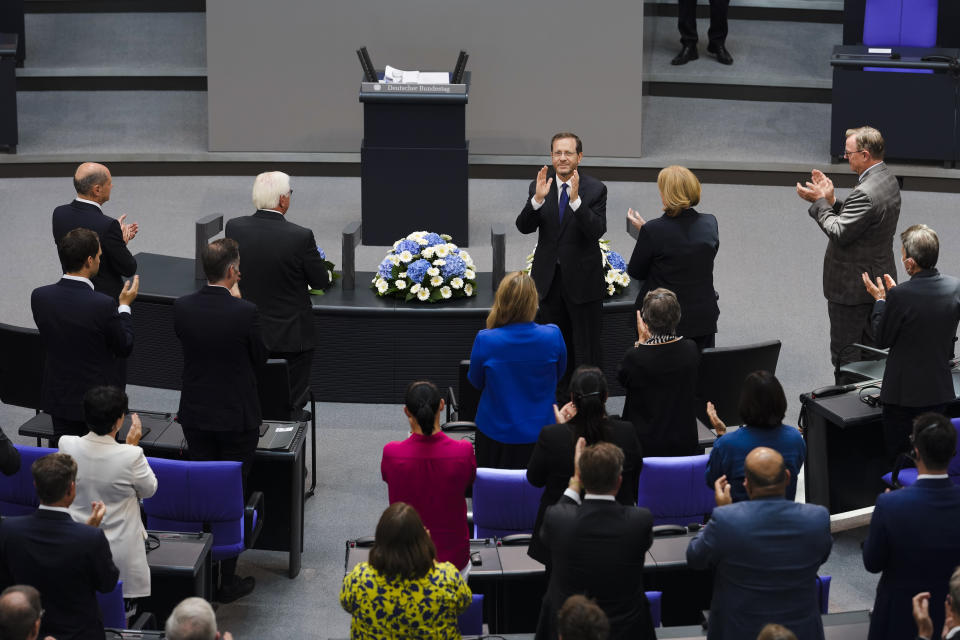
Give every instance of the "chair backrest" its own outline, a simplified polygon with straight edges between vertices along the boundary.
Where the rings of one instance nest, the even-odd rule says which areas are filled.
[[[11,476],[4,476],[0,473],[0,515],[5,517],[26,515],[34,512],[39,504],[33,483],[31,468],[32,463],[40,458],[57,451],[57,449],[19,445],[14,445],[21,455],[21,463],[19,471]]]
[[[953,418],[951,421],[957,433],[957,442],[954,455],[948,467],[948,473],[954,484],[960,485],[960,418]]]
[[[39,333],[36,329],[18,327],[0,323],[0,353],[4,354],[0,367],[0,400],[5,404],[39,410],[40,406],[45,353]]]
[[[272,420],[283,421],[291,420],[293,409],[288,363],[286,359],[269,359],[266,363],[257,368],[257,386],[261,409],[262,419],[266,421]]]
[[[826,615],[829,611],[829,599],[831,580],[831,576],[817,576],[816,580],[820,610],[821,614]]]
[[[224,461],[201,462],[163,459],[149,457],[147,461],[157,477],[158,488],[154,496],[142,501],[147,517],[147,528],[157,530],[187,532],[210,531],[213,535],[212,557],[214,561],[235,557],[244,550],[244,503],[240,462]]]
[[[708,454],[693,456],[663,457],[648,457],[643,459],[643,468],[638,480],[638,506],[645,507],[651,510],[655,525],[667,524],[684,525],[692,523],[704,523],[715,506],[714,492],[705,485],[705,473]]]
[[[480,396],[480,391],[471,384],[467,376],[470,365],[470,360],[461,360],[458,367],[458,421],[475,422]]]
[[[662,591],[648,591],[644,593],[648,600],[651,618],[654,627],[661,627],[662,597]]]
[[[938,0],[867,0],[864,14],[863,43],[868,46],[890,47],[895,46],[934,47],[936,43],[938,24]]]
[[[105,593],[96,592],[97,601],[100,608],[104,627],[118,629],[127,629],[127,624],[125,606],[123,597],[122,586],[122,580],[118,580],[116,586],[111,592]]]
[[[541,497],[544,489],[534,487],[526,480],[526,470],[514,470],[483,468],[478,468],[473,488],[473,504],[474,538],[491,538],[523,533],[532,534]]]
[[[741,424],[738,407],[742,384],[748,374],[757,370],[765,370],[775,374],[781,347],[779,339],[742,346],[713,348],[707,348],[702,351],[698,374],[697,391],[698,403],[697,410],[698,416],[704,424],[710,425],[705,412],[705,402],[710,401],[715,405],[719,418],[729,426]]]
[[[462,636],[479,636],[483,635],[483,604],[484,598],[483,594],[473,594],[471,603],[465,611],[458,616],[458,628]]]

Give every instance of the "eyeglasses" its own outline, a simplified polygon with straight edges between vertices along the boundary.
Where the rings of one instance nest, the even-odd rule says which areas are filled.
[[[566,151],[554,151],[551,155],[556,158],[571,158],[576,156],[577,154],[576,152]]]
[[[849,158],[851,154],[860,153],[862,152],[865,153],[868,151],[864,149],[863,150],[859,150],[849,151],[845,150],[843,155],[842,158],[845,159],[849,159]]]

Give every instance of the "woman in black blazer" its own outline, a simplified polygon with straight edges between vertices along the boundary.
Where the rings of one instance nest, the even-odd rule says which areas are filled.
[[[639,231],[636,245],[628,265],[628,275],[643,282],[636,303],[638,310],[647,292],[663,287],[675,293],[680,303],[681,315],[677,334],[694,340],[700,349],[714,346],[719,310],[713,279],[714,260],[719,248],[718,223],[713,215],[700,213],[693,208],[700,200],[701,186],[697,178],[689,169],[679,166],[668,166],[659,173],[657,182],[663,206],[664,215],[647,222],[632,208],[628,210],[628,219]]]
[[[638,475],[642,465],[642,453],[636,431],[631,423],[607,416],[605,405],[608,396],[606,379],[599,367],[581,366],[573,374],[570,384],[571,400],[561,410],[554,406],[557,423],[543,427],[528,464],[527,479],[535,487],[546,487],[541,499],[528,555],[541,563],[550,564],[550,551],[540,542],[539,531],[547,507],[556,503],[563,494],[574,471],[574,453],[577,440],[584,436],[588,445],[603,441],[618,445],[625,454],[622,483],[616,499],[623,505],[636,505]]]

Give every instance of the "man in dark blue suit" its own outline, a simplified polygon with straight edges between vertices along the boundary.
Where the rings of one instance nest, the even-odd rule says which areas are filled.
[[[568,353],[566,373],[558,384],[558,397],[562,406],[568,399],[566,390],[572,370],[581,365],[602,366],[600,344],[602,302],[606,292],[602,256],[598,243],[606,230],[606,210],[607,188],[601,181],[579,172],[577,168],[582,158],[582,142],[574,133],[565,132],[554,135],[550,145],[554,172],[543,166],[530,186],[527,199],[516,221],[517,229],[524,234],[539,232],[531,271],[540,299],[539,322],[556,324],[562,331]]]
[[[687,562],[691,569],[715,568],[714,588],[709,620],[708,640],[737,640],[756,637],[765,624],[775,622],[792,630],[799,639],[824,639],[816,586],[817,569],[828,558],[832,545],[828,510],[822,506],[796,503],[785,499],[785,492],[791,476],[781,455],[773,449],[758,446],[748,454],[745,463],[745,485],[750,501],[732,503],[731,488],[724,475],[715,482],[717,508],[712,512],[711,520],[687,548]]]
[[[84,228],[96,232],[100,238],[103,254],[99,271],[92,278],[95,290],[104,293],[117,300],[123,285],[122,277],[134,276],[138,265],[127,247],[127,243],[135,237],[138,231],[138,223],[124,224],[126,215],[121,215],[119,219],[114,219],[102,213],[102,205],[109,200],[112,188],[112,176],[104,165],[93,163],[82,163],[76,171],[73,182],[78,196],[69,204],[57,207],[53,213],[52,224],[54,240],[58,244],[65,235],[76,228]]]
[[[267,351],[262,339],[256,304],[239,298],[240,258],[237,242],[226,237],[210,244],[200,253],[208,284],[196,292],[179,298],[174,304],[174,328],[183,348],[184,367],[178,419],[183,428],[191,460],[233,460],[243,463],[243,479],[247,477],[258,445],[261,414],[256,378],[256,368],[265,363]],[[217,598],[221,602],[229,602],[249,593],[255,586],[254,577],[238,578],[235,574],[236,562],[234,558],[221,562],[221,585]]]
[[[94,291],[92,279],[98,272],[102,253],[96,233],[79,227],[66,234],[57,245],[64,276],[59,282],[34,289],[31,298],[32,312],[44,346],[46,356],[41,393],[41,408],[52,416],[55,436],[52,447],[63,434],[84,436],[88,431],[83,414],[83,395],[92,387],[106,385],[125,388],[125,359],[133,349],[133,329],[129,306],[138,294],[139,276],[127,282],[119,294],[119,305],[107,295]]]
[[[938,603],[944,601],[952,570],[960,564],[960,488],[953,484],[947,474],[948,465],[955,452],[956,432],[950,421],[940,414],[926,413],[914,419],[911,439],[918,472],[917,482],[910,487],[880,495],[876,502],[868,534],[863,546],[863,558],[866,569],[872,573],[882,572],[871,619],[869,639],[908,638],[915,632],[911,615],[911,599],[917,592],[931,592],[931,600]],[[942,611],[938,608],[931,612],[935,629],[935,637],[939,638],[944,619]]]
[[[54,453],[35,461],[31,469],[40,506],[34,514],[5,519],[0,527],[0,586],[23,584],[32,586],[40,591],[44,610],[40,631],[41,636],[51,635],[58,640],[104,640],[103,623],[95,592],[107,593],[113,590],[120,574],[113,562],[108,540],[98,527],[105,513],[103,502],[93,502],[93,514],[86,524],[76,522],[70,517],[69,508],[75,499],[77,464],[68,454]]]

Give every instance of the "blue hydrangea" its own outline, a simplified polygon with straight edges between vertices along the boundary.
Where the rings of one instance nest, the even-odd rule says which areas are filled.
[[[466,265],[462,258],[454,254],[450,254],[444,259],[445,263],[441,268],[441,272],[444,278],[461,277],[464,275],[466,269]]]
[[[321,260],[326,260],[326,256],[324,251],[323,250],[320,246],[317,246],[317,251],[320,256]]]
[[[623,272],[627,270],[627,265],[625,261],[621,255],[615,251],[610,250],[607,256],[607,260],[609,264],[612,268]]]
[[[407,266],[407,275],[410,280],[415,283],[421,283],[431,265],[426,259],[418,259]]]
[[[385,258],[380,264],[378,268],[378,274],[381,278],[388,279],[392,279],[393,265],[389,259]]]
[[[432,233],[427,233],[424,237],[428,244],[427,246],[433,246],[442,244],[446,244],[446,241],[437,234],[430,232]]]
[[[416,241],[404,239],[399,242],[394,250],[397,255],[405,251],[409,251],[413,256],[421,252],[421,246]]]

